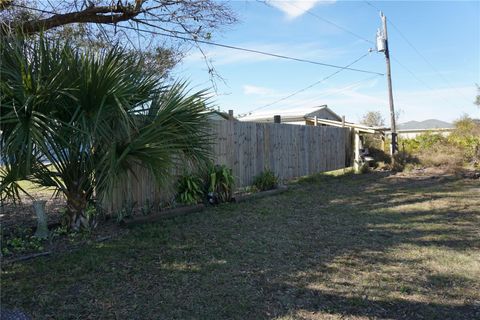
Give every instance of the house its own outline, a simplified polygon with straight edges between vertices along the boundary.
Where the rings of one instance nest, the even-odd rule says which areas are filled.
[[[444,136],[448,136],[454,129],[453,124],[443,121],[435,119],[429,119],[422,121],[411,121],[403,123],[397,125],[397,134],[399,138],[409,139],[416,138],[417,136],[425,133],[440,134]]]
[[[235,117],[229,115],[229,113],[224,112],[215,110],[211,112],[210,112],[208,116],[210,120],[223,121],[233,119],[231,120],[238,121]]]
[[[282,123],[290,124],[305,125],[314,125],[314,118],[316,117],[319,119],[338,121],[342,121],[342,117],[341,117],[334,112],[326,105],[318,106],[313,112],[311,112],[304,114],[293,114],[288,112],[276,112],[273,114],[267,116],[255,117],[247,117],[242,119],[242,121],[258,122],[267,123],[274,123],[274,115],[280,115]]]

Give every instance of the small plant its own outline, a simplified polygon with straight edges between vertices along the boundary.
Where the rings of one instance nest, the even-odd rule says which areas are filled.
[[[91,231],[97,227],[98,221],[97,219],[99,214],[98,213],[95,204],[91,203],[90,202],[85,210],[85,217],[86,221],[84,222],[84,226],[89,229],[87,231]]]
[[[393,157],[393,163],[391,166],[391,170],[397,172],[402,172],[407,164],[413,164],[411,165],[419,164],[419,162],[418,158],[407,152],[403,151],[398,151]]]
[[[120,223],[124,221],[124,219],[131,217],[132,217],[136,203],[137,202],[131,201],[125,201],[123,206],[122,206],[121,210],[118,211],[116,215],[116,219],[117,223]]]
[[[208,203],[214,204],[231,201],[233,193],[235,181],[232,170],[224,165],[211,165],[208,171]]]
[[[369,164],[365,162],[360,165],[355,173],[358,174],[365,174],[371,172],[371,170]]]
[[[203,184],[201,178],[195,175],[191,174],[189,175],[184,175],[179,178],[177,190],[178,190],[177,201],[184,204],[195,204],[201,201],[203,197],[204,192],[203,191]]]
[[[154,208],[154,204],[152,203],[151,203],[149,199],[146,199],[145,203],[144,204],[141,208],[141,212],[143,216],[146,216],[151,214]]]
[[[31,231],[27,228],[19,228],[13,232],[10,236],[4,237],[1,253],[2,251],[2,255],[8,255],[16,253],[20,253],[35,252],[41,251],[44,249],[42,240],[32,235]]]
[[[278,177],[270,170],[266,170],[254,178],[254,180],[253,184],[258,190],[263,191],[274,189],[278,186]]]

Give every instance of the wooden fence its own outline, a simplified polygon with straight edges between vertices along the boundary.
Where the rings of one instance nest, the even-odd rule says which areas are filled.
[[[266,169],[272,170],[281,180],[285,180],[346,167],[350,165],[352,147],[350,129],[346,128],[323,126],[313,126],[281,124],[230,121],[213,121],[212,129],[213,143],[213,163],[225,165],[232,169],[236,182],[236,187],[244,187],[252,184],[254,177]],[[156,203],[171,199],[175,191],[172,185],[166,185],[161,190],[156,187],[154,180],[149,174],[143,171],[129,176],[119,188],[105,206],[111,210],[116,210],[126,203],[144,204],[145,202]]]
[[[219,164],[224,164],[231,168],[236,179],[237,186],[242,187],[252,184],[254,177],[266,169],[271,169],[281,180],[288,180],[294,178],[337,169],[345,167],[350,141],[349,129],[323,126],[312,126],[281,124],[229,121],[219,121],[214,123],[213,134],[217,136],[213,150],[215,162]]]

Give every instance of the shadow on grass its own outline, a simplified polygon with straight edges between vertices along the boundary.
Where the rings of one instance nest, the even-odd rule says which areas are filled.
[[[394,256],[389,253],[403,246],[413,246],[417,249],[433,247],[441,249],[468,250],[479,247],[479,238],[472,236],[479,227],[467,219],[472,213],[469,206],[453,214],[461,223],[452,225],[452,213],[448,207],[431,209],[426,203],[457,187],[457,180],[427,181],[391,181],[386,173],[358,176],[323,176],[299,183],[293,190],[281,195],[255,202],[216,207],[198,214],[132,229],[130,235],[121,240],[103,244],[74,253],[13,266],[3,271],[2,301],[6,306],[23,308],[38,318],[63,318],[180,319],[195,318],[218,319],[249,319],[300,318],[299,312],[308,312],[311,318],[322,318],[322,313],[345,317],[371,317],[397,319],[475,319],[479,314],[478,295],[470,294],[472,283],[453,274],[433,272],[424,265],[429,257],[421,254],[410,257]],[[423,209],[397,213],[391,209],[403,205],[417,205]],[[400,194],[393,203],[385,190]],[[429,197],[418,197],[418,193],[428,193]],[[460,289],[451,292],[452,283]],[[462,296],[461,289],[469,291]]]

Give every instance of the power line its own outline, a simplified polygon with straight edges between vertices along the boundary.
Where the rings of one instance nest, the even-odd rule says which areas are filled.
[[[239,47],[237,46],[227,45],[214,42],[180,36],[159,32],[131,27],[123,26],[117,26],[118,28],[122,28],[164,36],[199,43],[236,50],[269,56],[301,62],[328,67],[334,68],[342,70],[347,70],[365,73],[372,74],[381,75],[385,74],[373,71],[351,68],[345,68],[341,66],[310,60],[292,57],[258,50]]]
[[[305,100],[301,103],[307,104],[312,103],[317,100],[321,98],[323,99],[330,96],[335,95],[350,89],[354,88],[360,84],[374,79],[380,76],[376,75],[374,75],[361,80],[357,81],[338,89],[328,93],[322,94],[320,94]],[[287,108],[291,108],[293,106],[285,106],[283,107],[277,108],[274,110],[283,110]]]
[[[365,3],[375,9],[379,11],[381,11],[381,10],[370,2],[365,0],[364,1]]]
[[[369,55],[370,52],[368,52],[347,65],[341,69],[336,71],[333,73],[325,77],[320,80],[315,82],[308,86],[294,92],[284,97],[267,104],[251,110],[244,115],[244,116],[249,115],[256,111],[263,109],[278,103],[288,99],[315,86],[331,78],[336,75],[342,71],[347,69],[352,65]]]
[[[458,89],[454,87],[448,79],[428,60],[413,44],[403,33],[392,21],[391,19],[388,19],[388,23],[397,31],[400,36],[415,52],[441,79],[452,89],[463,95]],[[420,82],[424,84],[428,89],[435,90],[431,86],[427,85],[424,81],[420,80],[413,72],[404,66],[397,60],[395,59],[397,63],[405,69],[415,78]],[[381,9],[374,5],[369,1],[364,0],[365,3],[376,10],[381,11]],[[471,100],[465,97],[467,100]]]
[[[306,13],[324,22],[334,26],[339,29],[361,40],[374,45],[376,44],[372,41],[348,29],[332,21],[322,17],[315,13],[309,10]],[[293,3],[289,2],[284,2],[289,5],[297,8],[302,9]]]
[[[330,64],[317,61],[310,60],[299,58],[297,58],[279,54],[271,53],[254,49],[245,48],[236,46],[217,43],[215,42],[181,36],[167,33],[144,29],[137,28],[126,26],[121,25],[117,25],[116,27],[141,32],[173,38],[198,43],[230,49],[274,57],[289,60],[327,67],[334,68],[342,70],[347,70],[364,73],[372,74],[383,75],[383,73],[372,71],[360,69],[351,68],[347,68],[337,65]],[[57,14],[55,13],[29,7],[13,4],[15,6],[46,13]]]
[[[361,80],[357,81],[348,85],[333,91],[329,93],[317,95],[305,101],[307,103],[309,103],[320,98],[325,98],[330,96],[335,95],[350,89],[354,88],[360,84],[374,79],[380,76],[376,75],[374,75]],[[286,107],[282,108],[279,108],[279,110],[282,110],[286,108]]]

